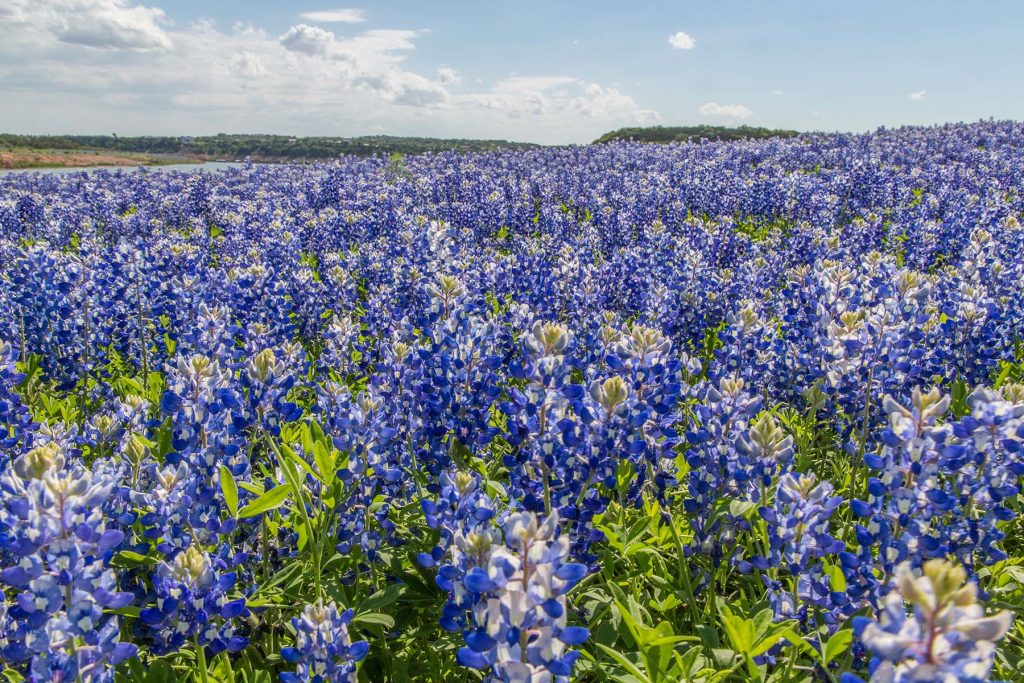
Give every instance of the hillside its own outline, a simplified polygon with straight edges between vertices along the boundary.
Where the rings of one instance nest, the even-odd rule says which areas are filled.
[[[640,128],[623,128],[607,133],[596,140],[595,144],[617,141],[630,140],[640,142],[659,143],[697,141],[702,139],[726,141],[750,139],[762,139],[776,137],[792,137],[798,135],[798,131],[745,126],[734,127],[702,125],[698,126],[678,126],[668,127],[660,126]]]

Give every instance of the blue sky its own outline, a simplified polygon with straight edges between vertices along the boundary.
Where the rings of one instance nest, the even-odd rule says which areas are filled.
[[[923,124],[986,118],[1024,118],[1024,40],[1024,2],[567,2],[556,0],[504,3],[459,1],[364,3],[161,0],[3,0],[0,17],[0,131],[34,133],[205,134],[220,132],[351,135],[384,133],[452,137],[493,137],[549,143],[585,142],[610,129],[626,125],[747,124],[814,130],[869,130],[882,125]]]

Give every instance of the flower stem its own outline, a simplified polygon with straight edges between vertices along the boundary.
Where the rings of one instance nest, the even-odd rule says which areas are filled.
[[[205,653],[205,647],[199,643],[198,634],[195,639],[197,661],[198,665],[200,679],[201,683],[209,683],[207,664]]]

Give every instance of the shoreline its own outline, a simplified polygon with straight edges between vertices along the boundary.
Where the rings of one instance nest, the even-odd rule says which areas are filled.
[[[157,166],[193,163],[204,163],[205,159],[182,156],[160,156],[130,153],[120,153],[101,150],[56,150],[50,149],[0,148],[0,170],[16,171],[21,170],[25,171],[64,168],[110,167]]]

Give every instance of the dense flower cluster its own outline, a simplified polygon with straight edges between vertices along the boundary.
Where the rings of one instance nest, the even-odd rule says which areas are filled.
[[[1005,592],[988,569],[1018,552],[1024,448],[1024,227],[1024,125],[986,123],[730,144],[608,145],[461,156],[441,153],[402,161],[353,158],[302,166],[241,164],[218,174],[123,172],[0,175],[0,658],[3,666],[33,681],[105,681],[173,661],[222,667],[265,659],[285,681],[340,681],[397,675],[383,660],[443,628],[436,655],[502,681],[564,681],[576,672],[610,679],[642,658],[596,647],[580,658],[589,620],[627,611],[607,594],[616,562],[677,567],[652,579],[637,614],[711,629],[716,598],[741,595],[766,616],[822,651],[818,668],[871,664],[875,680],[914,680],[930,674],[986,678],[1003,625],[984,620],[972,588],[942,594],[949,581]],[[879,614],[848,659],[823,655],[855,614]],[[759,649],[746,665],[775,667],[784,652],[781,641]],[[596,645],[641,646],[616,623]]]

